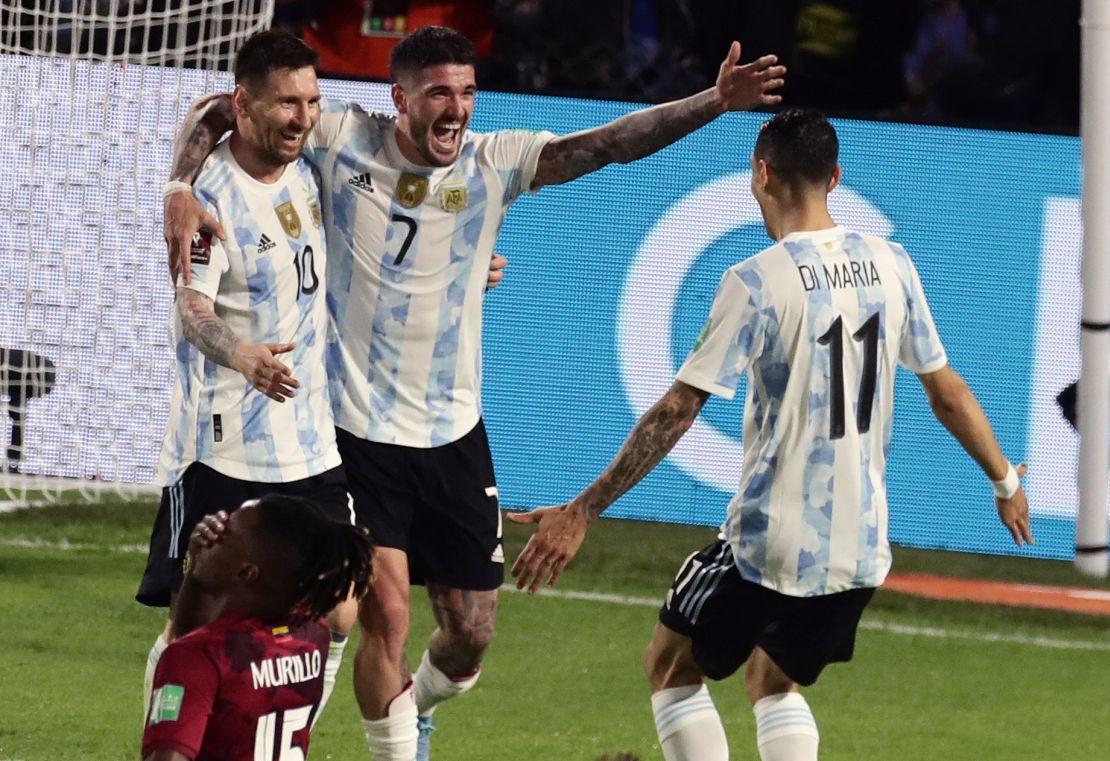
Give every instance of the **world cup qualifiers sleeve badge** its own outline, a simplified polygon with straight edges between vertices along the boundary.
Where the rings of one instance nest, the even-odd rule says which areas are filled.
[[[428,187],[428,178],[423,176],[407,172],[403,172],[400,177],[396,188],[395,197],[397,201],[402,207],[411,209],[421,204],[427,195]]]
[[[441,208],[450,213],[457,213],[468,206],[468,192],[465,183],[455,183],[449,184],[445,183],[441,188],[439,192],[439,200]]]
[[[292,202],[285,202],[274,208],[275,212],[281,224],[283,229],[288,236],[295,239],[300,238],[302,230],[301,221]]]

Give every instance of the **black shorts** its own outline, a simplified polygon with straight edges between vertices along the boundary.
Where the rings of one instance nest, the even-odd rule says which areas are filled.
[[[313,477],[285,483],[268,483],[244,481],[224,475],[201,463],[192,463],[176,483],[163,489],[161,501],[152,531],[146,568],[136,595],[137,602],[154,607],[168,607],[172,593],[176,593],[183,580],[183,562],[191,531],[203,517],[221,510],[231,512],[245,501],[276,493],[310,498],[328,515],[335,520],[346,523],[353,523],[353,514],[343,464]]]
[[[874,588],[860,588],[828,595],[808,597],[787,596],[740,577],[729,544],[719,540],[685,560],[674,581],[659,615],[660,622],[671,630],[691,638],[693,658],[706,676],[718,680],[731,676],[748,658],[756,645],[762,648],[790,679],[803,686],[814,684],[826,664],[852,660],[857,627],[862,613],[874,594]]]
[[[409,447],[369,441],[337,428],[339,450],[347,470],[357,521],[369,528],[374,545],[403,550],[407,556],[411,584],[435,583],[454,588],[479,591],[498,589],[504,578],[504,559],[501,541],[501,521],[492,459],[483,422],[479,422],[467,435],[449,444],[430,448]]]

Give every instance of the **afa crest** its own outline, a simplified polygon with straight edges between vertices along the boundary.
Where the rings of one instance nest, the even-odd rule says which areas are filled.
[[[439,192],[439,200],[441,207],[446,211],[452,213],[456,213],[467,207],[468,203],[468,191],[465,185],[444,185]]]
[[[275,212],[281,224],[283,229],[290,238],[300,238],[302,230],[301,221],[292,202],[285,202],[274,208]]]
[[[420,175],[404,172],[400,176],[395,193],[395,198],[401,206],[410,209],[420,205],[426,197],[428,189],[428,178]]]
[[[311,220],[315,228],[320,228],[321,224],[321,215],[318,203],[314,201],[310,201],[308,204],[308,208]]]

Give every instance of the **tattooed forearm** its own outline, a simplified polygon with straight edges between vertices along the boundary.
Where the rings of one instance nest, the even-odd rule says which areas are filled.
[[[596,481],[578,498],[591,520],[595,519],[610,505],[647,475],[670,451],[690,427],[708,397],[708,393],[677,380],[664,396],[637,422],[614,460]]]
[[[634,112],[603,126],[554,139],[545,146],[539,157],[533,188],[563,183],[597,170],[611,163],[627,163],[654,153],[710,122],[725,111],[714,87],[693,96]]]
[[[207,357],[218,364],[227,367],[232,367],[232,357],[239,340],[223,320],[214,313],[213,302],[210,298],[192,289],[181,287],[177,289],[177,310],[183,326],[184,337],[193,344]]]
[[[195,102],[186,116],[176,135],[173,148],[173,157],[170,180],[191,182],[206,158],[222,135],[233,126],[234,122],[230,96],[226,94],[204,97]]]

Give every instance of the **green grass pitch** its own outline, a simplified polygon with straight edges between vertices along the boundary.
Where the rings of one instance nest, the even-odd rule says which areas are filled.
[[[865,616],[853,663],[830,667],[816,686],[806,691],[821,731],[822,760],[893,759],[900,761],[1031,759],[1038,761],[1106,758],[1110,741],[1110,619],[1021,609],[925,601],[881,591]],[[621,601],[504,593],[496,638],[477,688],[439,710],[432,754],[436,761],[590,760],[603,753],[634,752],[646,761],[660,759],[639,659],[654,624],[656,609],[645,601],[660,598],[682,558],[713,538],[707,529],[602,520],[592,531],[581,555],[561,580],[559,590],[621,595]],[[145,559],[145,545],[155,506],[106,504],[26,510],[0,515],[0,761],[110,761],[139,758],[141,683],[147,650],[163,622],[163,612],[138,606],[132,596]],[[897,569],[1091,586],[1063,563],[896,550]],[[369,759],[350,685],[351,646],[335,694],[314,735],[310,759]],[[755,759],[754,724],[738,677],[712,686],[736,760]],[[411,655],[414,663],[433,624],[421,593],[415,589]],[[528,533],[507,525],[506,550],[511,563]]]

